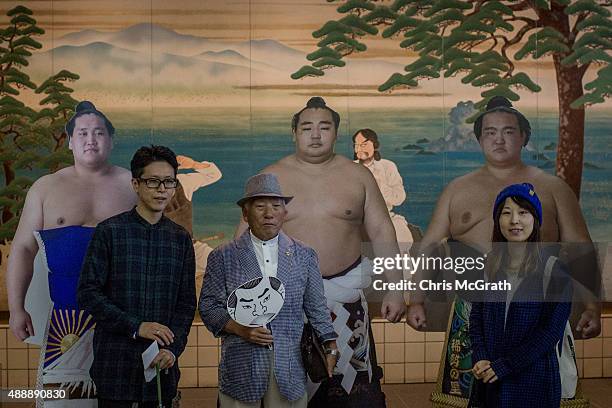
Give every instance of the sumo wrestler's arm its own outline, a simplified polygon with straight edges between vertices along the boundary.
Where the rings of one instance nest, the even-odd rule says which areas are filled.
[[[34,335],[33,327],[30,315],[25,311],[24,304],[26,293],[33,275],[33,263],[38,247],[33,232],[42,229],[44,225],[42,202],[39,180],[32,185],[27,194],[17,230],[12,242],[8,264],[6,279],[10,317],[9,323],[12,332],[18,339],[23,340]]]
[[[601,314],[600,298],[601,288],[601,272],[598,264],[596,251],[591,239],[576,196],[566,183],[558,177],[553,177],[554,184],[552,189],[557,211],[557,217],[560,233],[560,241],[566,244],[566,261],[575,285],[574,289],[578,299],[584,306],[580,319],[576,327],[576,331],[581,332],[583,338],[589,338],[596,337],[601,331],[601,324],[600,320]]]
[[[205,161],[201,162],[196,161],[187,156],[177,155],[177,160],[179,164],[179,170],[188,170],[192,169],[196,172],[178,174],[177,176],[183,188],[185,195],[189,201],[192,201],[193,193],[199,189],[214,183],[221,179],[222,175],[220,170],[214,163]]]
[[[456,187],[456,182],[453,181],[443,190],[438,200],[428,227],[421,242],[414,244],[410,252],[413,256],[418,255],[428,256],[436,250],[442,240],[450,235],[450,205],[453,192]],[[421,292],[416,290],[411,293],[407,316],[407,323],[416,330],[426,328],[426,317],[424,305],[425,295]],[[413,276],[413,281],[417,283],[417,289],[419,281],[424,280],[432,279],[432,272],[426,269],[418,268]]]
[[[109,331],[131,337],[138,332],[141,321],[136,317],[127,313],[112,303],[104,293],[111,264],[112,252],[110,246],[112,242],[111,234],[106,230],[103,224],[97,226],[90,242],[88,248],[81,271],[77,293],[77,301],[80,308],[88,311],[93,317],[96,322],[97,326]]]
[[[184,242],[185,253],[183,259],[182,271],[177,300],[172,318],[168,325],[171,331],[174,335],[174,341],[169,345],[164,347],[172,351],[175,357],[180,356],[183,352],[187,342],[187,338],[192,324],[196,307],[195,290],[195,258],[194,249],[191,238],[186,234],[184,236]]]
[[[364,228],[371,242],[375,257],[394,258],[400,253],[395,230],[389,215],[385,202],[376,182],[370,171],[364,168],[359,167],[366,194],[365,198],[364,213]],[[402,292],[393,290],[389,292],[384,296],[381,309],[381,316],[392,322],[396,322],[400,320],[406,311],[406,308]],[[403,278],[401,269],[395,269],[385,270],[385,276],[388,282],[400,282]]]

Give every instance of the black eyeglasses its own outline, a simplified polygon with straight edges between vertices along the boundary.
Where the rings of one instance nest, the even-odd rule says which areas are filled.
[[[157,189],[159,188],[162,183],[166,189],[172,189],[176,188],[178,184],[178,180],[176,179],[166,179],[162,180],[155,178],[138,178],[138,180],[145,182],[145,185],[149,188],[153,189]]]

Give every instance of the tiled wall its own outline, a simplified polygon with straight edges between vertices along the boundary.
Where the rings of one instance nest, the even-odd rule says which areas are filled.
[[[387,323],[377,319],[373,323],[373,329],[379,365],[383,368],[384,374],[383,382],[388,383],[410,383],[435,382],[444,340],[444,333],[428,333],[418,332],[405,324],[395,324]]]
[[[388,384],[433,382],[437,381],[438,369],[444,342],[444,333],[427,333],[417,332],[405,324],[392,324],[376,318],[373,322],[374,337],[377,347],[378,361],[384,371],[383,381]],[[220,350],[219,343],[201,323],[194,323],[190,334],[185,352],[180,358],[182,376],[180,387],[217,387],[218,366]],[[0,325],[0,389],[20,386],[34,387],[40,349],[16,341],[6,325]],[[586,378],[612,377],[612,315],[604,315],[602,333],[598,338],[576,342],[577,362],[580,376]]]
[[[384,382],[388,384],[393,383],[407,383],[436,382],[444,343],[444,333],[440,332],[426,333],[418,332],[406,325],[386,323],[381,320],[375,320],[373,324],[375,340],[380,364],[384,370]],[[599,337],[587,340],[576,340],[576,346],[577,364],[580,377],[585,378],[591,378],[612,377],[612,315],[603,315],[602,332]]]
[[[38,347],[30,346],[16,340],[6,325],[0,325],[0,380],[3,388],[11,388],[20,386],[34,387],[36,382],[36,374],[39,361],[40,352]]]

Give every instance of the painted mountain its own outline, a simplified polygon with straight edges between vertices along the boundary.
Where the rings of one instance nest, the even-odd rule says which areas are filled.
[[[247,41],[224,42],[191,35],[185,35],[163,26],[154,24],[138,24],[116,32],[106,32],[87,30],[71,33],[55,40],[53,49],[49,50],[49,44],[33,57],[31,72],[33,78],[38,79],[60,69],[68,69],[82,76],[75,87],[78,93],[102,95],[128,96],[135,99],[147,96],[181,98],[186,102],[198,94],[198,104],[204,95],[213,97],[245,94],[249,88],[299,90],[312,84],[321,85],[340,84],[340,88],[348,89],[357,84],[361,87],[368,86],[372,93],[376,93],[375,87],[395,72],[402,70],[402,65],[376,60],[354,60],[347,63],[347,68],[330,71],[325,77],[314,80],[293,81],[289,75],[306,62],[305,53],[271,39],[262,39]]]

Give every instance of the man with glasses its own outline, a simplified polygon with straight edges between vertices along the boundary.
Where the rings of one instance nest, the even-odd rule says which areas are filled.
[[[91,376],[97,388],[99,408],[112,407],[131,407],[135,402],[141,407],[157,407],[156,381],[144,382],[142,354],[155,340],[161,349],[150,366],[159,365],[161,370],[162,402],[164,407],[169,407],[176,394],[180,375],[176,360],[184,350],[195,311],[195,263],[193,247],[189,233],[162,214],[175,192],[178,164],[174,153],[165,146],[141,147],[131,160],[132,186],[138,197],[137,205],[132,210],[107,219],[97,226],[87,252],[79,283],[78,296],[79,305],[93,316],[97,323],[93,346],[94,358],[91,370]]]

